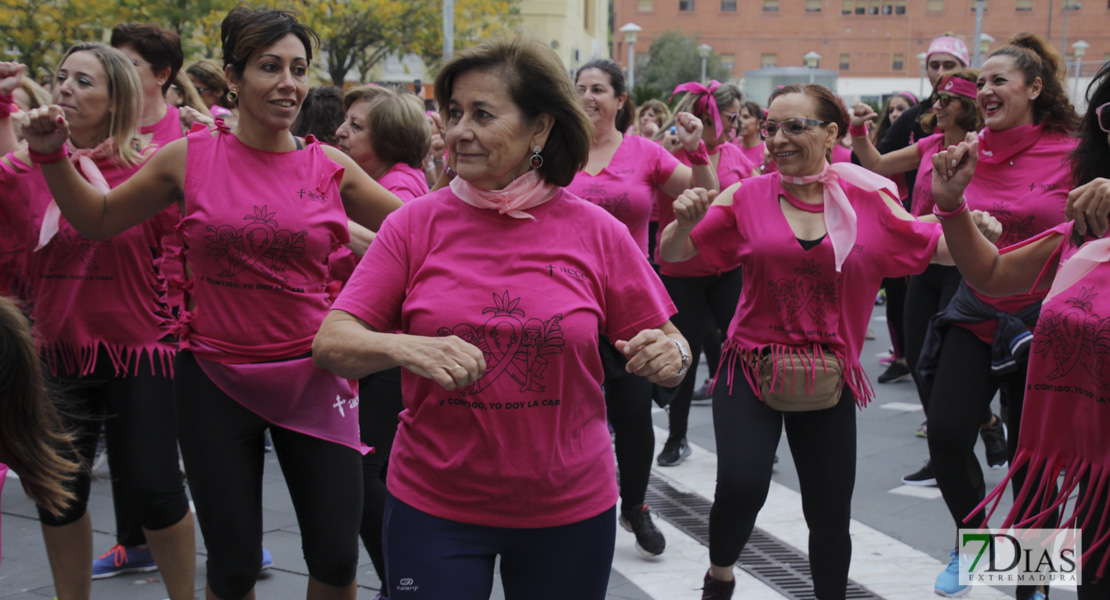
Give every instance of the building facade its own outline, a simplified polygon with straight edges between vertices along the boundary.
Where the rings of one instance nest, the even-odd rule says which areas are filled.
[[[522,28],[527,32],[554,49],[570,72],[595,58],[606,58],[610,57],[608,0],[520,0],[520,12]]]
[[[813,51],[820,56],[818,68],[837,70],[842,78],[917,78],[922,69],[917,55],[926,51],[931,38],[950,31],[971,42],[975,33],[976,0],[614,0],[614,24],[617,29],[629,22],[643,27],[634,46],[638,67],[645,66],[651,41],[665,30],[677,29],[712,47],[733,78],[741,78],[746,70],[806,65],[802,56]],[[989,48],[996,48],[1014,33],[1027,30],[1047,37],[1059,49],[1066,42],[1069,70],[1073,64],[1072,44],[1082,39],[1090,45],[1083,57],[1083,75],[1091,75],[1110,55],[1110,0],[985,0],[982,32],[994,38]],[[627,68],[627,49],[620,33],[614,33],[613,57]]]

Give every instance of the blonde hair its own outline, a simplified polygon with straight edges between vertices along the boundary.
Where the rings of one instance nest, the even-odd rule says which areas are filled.
[[[104,44],[93,42],[82,42],[71,47],[59,63],[59,70],[69,56],[77,52],[88,52],[96,57],[104,70],[112,111],[108,129],[104,137],[114,139],[116,159],[125,165],[133,165],[139,163],[143,144],[139,136],[139,125],[142,112],[142,95],[140,79],[136,70],[128,57],[118,50]]]
[[[173,84],[179,89],[184,100],[183,105],[195,109],[203,115],[208,117],[212,116],[210,110],[204,103],[196,89],[185,72],[179,71]]]
[[[50,92],[28,77],[22,78],[18,88],[23,90],[27,95],[30,101],[29,110],[52,104]]]

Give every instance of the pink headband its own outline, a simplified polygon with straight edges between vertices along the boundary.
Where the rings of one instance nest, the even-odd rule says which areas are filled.
[[[707,112],[714,121],[716,134],[719,139],[723,130],[723,126],[717,104],[714,99],[711,103],[712,97],[712,93],[718,89],[721,84],[716,80],[712,80],[708,87],[696,82],[690,82],[682,84],[676,87],[672,93],[671,98],[679,92],[684,91],[695,94],[703,95],[695,102],[694,107],[695,111],[703,114]]]
[[[976,99],[978,89],[976,83],[961,78],[955,77],[949,74],[942,77],[938,83],[935,92],[938,93],[952,93],[966,97]]]
[[[919,102],[916,96],[912,93],[908,91],[899,91],[894,94],[897,95],[902,95],[910,99],[912,103],[916,105]]]
[[[963,66],[967,66],[970,62],[966,43],[958,38],[943,36],[933,39],[928,49],[926,60],[928,61],[931,56],[936,53],[945,53],[953,55],[962,62]]]

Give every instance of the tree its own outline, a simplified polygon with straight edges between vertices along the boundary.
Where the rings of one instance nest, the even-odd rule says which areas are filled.
[[[637,81],[646,87],[664,90],[667,95],[678,85],[687,82],[701,80],[701,58],[697,49],[697,39],[676,30],[671,30],[663,33],[653,41],[649,49],[649,63],[643,70],[637,69]],[[717,55],[711,52],[706,61],[706,79],[726,80],[728,76],[727,70],[720,67]]]
[[[99,40],[104,30],[100,16],[114,11],[113,6],[108,0],[92,0],[77,2],[65,0],[0,0],[0,32],[9,47],[16,52],[18,60],[27,66],[27,76],[39,80],[49,75],[66,50],[76,41]]]

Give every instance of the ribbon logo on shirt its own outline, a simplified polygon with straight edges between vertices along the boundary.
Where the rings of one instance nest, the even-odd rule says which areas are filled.
[[[232,277],[258,262],[277,279],[288,280],[284,273],[289,261],[305,254],[306,229],[296,232],[281,228],[275,218],[277,213],[268,211],[267,205],[253,207],[255,211],[242,219],[251,222],[238,230],[230,225],[206,225],[208,256],[214,256],[216,260],[227,260],[229,267],[217,276],[224,278]]]

